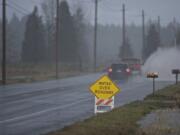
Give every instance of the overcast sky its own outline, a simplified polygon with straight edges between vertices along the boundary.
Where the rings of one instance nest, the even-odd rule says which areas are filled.
[[[134,23],[140,25],[142,21],[141,20],[141,12],[143,8],[145,11],[146,16],[146,20],[147,20],[151,18],[153,20],[157,19],[157,15],[161,17],[161,22],[163,25],[166,24],[171,21],[175,17],[179,22],[180,20],[180,0],[99,0],[99,5],[98,22],[104,24],[121,24],[122,20],[122,3],[126,4],[126,22],[129,24]],[[39,5],[40,7],[40,3],[44,0],[7,0],[8,6],[8,14],[9,16],[14,12],[20,16],[24,13],[25,14],[30,13],[35,5]],[[85,16],[88,21],[92,23],[94,22],[94,0],[68,0],[69,3],[71,8],[72,12],[76,6],[77,7],[78,3],[81,3],[81,6],[84,8]],[[2,4],[0,7],[2,10]]]

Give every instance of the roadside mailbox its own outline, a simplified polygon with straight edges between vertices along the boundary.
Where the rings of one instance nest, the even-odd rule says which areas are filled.
[[[180,69],[173,69],[172,72],[173,75],[174,73],[176,80],[176,84],[178,84],[178,76],[180,73]]]
[[[158,72],[148,72],[147,74],[147,78],[152,78],[153,80],[153,96],[155,93],[155,79],[159,77],[159,76]]]
[[[107,112],[108,110],[107,108],[113,109],[114,107],[114,97],[119,91],[120,93],[120,88],[106,75],[103,76],[90,86],[90,90],[95,96],[95,114],[98,113]]]
[[[158,78],[158,73],[156,72],[151,72],[147,73],[147,78]]]

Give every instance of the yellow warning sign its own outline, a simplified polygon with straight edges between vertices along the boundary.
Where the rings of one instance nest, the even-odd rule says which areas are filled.
[[[93,94],[98,98],[103,99],[108,99],[112,97],[118,93],[119,91],[120,93],[120,88],[115,84],[112,82],[110,78],[106,75],[103,76],[90,86],[90,89]]]

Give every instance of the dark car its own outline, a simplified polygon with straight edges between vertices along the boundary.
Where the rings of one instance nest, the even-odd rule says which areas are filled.
[[[123,80],[129,79],[127,78],[131,75],[131,71],[129,67],[128,68],[128,64],[122,63],[115,63],[117,64],[112,64],[108,70],[108,76],[113,80],[118,80],[125,79]]]

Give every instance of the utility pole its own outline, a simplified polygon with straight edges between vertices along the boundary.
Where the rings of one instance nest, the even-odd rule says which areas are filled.
[[[59,0],[56,0],[56,7],[57,5],[56,10],[56,45],[55,50],[56,48],[55,52],[56,54],[55,58],[56,56],[56,79],[60,78],[59,77],[58,75],[59,71],[58,73],[59,69],[59,64],[58,66],[59,60],[59,53],[58,55],[59,51],[59,46],[58,48],[59,44]]]
[[[5,85],[6,85],[6,0],[2,0],[2,7],[3,5],[2,10],[2,84]]]
[[[142,58],[143,62],[145,58],[145,52],[144,52],[146,47],[145,40],[145,17],[144,10],[142,10],[142,44],[143,48],[142,53]]]
[[[96,72],[97,62],[97,28],[98,14],[98,0],[95,0],[95,16],[94,29],[94,72]]]
[[[159,40],[160,43],[160,47],[161,45],[161,27],[160,16],[158,16],[158,30],[160,42]]]
[[[161,34],[161,27],[160,16],[158,16],[158,27],[159,37]]]
[[[174,45],[176,49],[177,47],[177,39],[176,35],[177,31],[176,22],[176,18],[173,19],[173,23],[174,35]]]
[[[122,36],[123,34],[122,41],[123,39],[122,46],[125,46],[123,47],[125,50],[126,46],[125,48],[126,44],[126,31],[125,18],[125,4],[123,4],[122,9],[123,7],[122,11],[123,17],[122,15],[123,19],[122,17],[123,21],[122,28],[123,28],[122,33],[123,31]],[[122,57],[123,59],[125,56],[126,50],[121,51],[123,52]]]
[[[176,36],[177,33],[176,20],[175,18],[173,22],[174,34],[174,44],[176,50],[177,48],[177,34]]]

